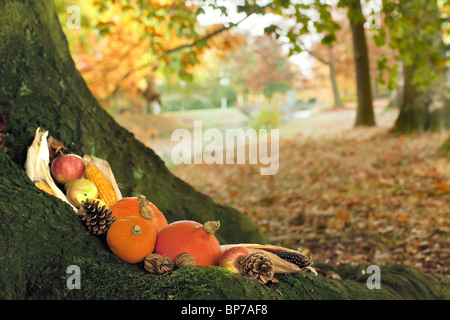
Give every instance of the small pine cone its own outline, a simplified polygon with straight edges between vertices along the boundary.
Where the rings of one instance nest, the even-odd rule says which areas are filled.
[[[105,234],[109,228],[111,224],[115,221],[115,217],[112,216],[112,211],[105,206],[107,205],[99,206],[100,202],[97,200],[87,200],[82,203],[77,213],[78,217],[84,222],[87,227],[89,232],[94,235],[98,235]]]
[[[151,254],[147,255],[144,261],[144,267],[149,273],[156,274],[163,274],[172,271],[174,268],[174,263],[172,259],[168,257],[165,257],[161,255],[153,253],[154,254]]]
[[[186,252],[187,253],[182,253],[176,258],[175,262],[175,266],[176,268],[180,268],[188,266],[195,266],[195,259],[190,253]]]
[[[243,262],[243,267],[241,273],[243,275],[248,276],[255,279],[264,284],[273,279],[274,275],[274,266],[273,262],[267,254],[257,251],[259,252],[254,252],[248,255]]]

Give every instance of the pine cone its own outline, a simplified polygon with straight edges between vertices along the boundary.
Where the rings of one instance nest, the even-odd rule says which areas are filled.
[[[94,235],[100,235],[106,233],[110,226],[115,220],[115,217],[112,217],[112,211],[105,206],[107,205],[99,206],[100,202],[97,200],[87,200],[83,201],[77,213],[78,217],[84,222],[87,227],[89,232]]]
[[[267,254],[257,251],[259,252],[254,252],[248,255],[243,262],[243,266],[241,274],[255,279],[264,284],[273,279],[274,275],[274,266],[273,262]]]

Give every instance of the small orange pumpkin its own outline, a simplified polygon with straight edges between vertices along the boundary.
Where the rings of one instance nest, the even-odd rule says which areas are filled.
[[[167,221],[163,213],[152,203],[148,201],[145,196],[141,195],[137,197],[129,197],[123,198],[117,202],[114,206],[111,207],[112,215],[116,217],[116,221],[118,219],[126,218],[134,216],[141,217],[145,219],[153,224],[155,228],[157,233],[163,228],[168,225]]]
[[[195,258],[196,265],[209,266],[216,265],[221,254],[221,248],[219,242],[214,234],[220,227],[220,221],[209,221],[202,225],[198,222],[187,220],[181,220],[172,223],[160,231],[157,237],[154,252],[164,256],[172,258],[174,261],[180,254],[188,252]]]
[[[156,231],[154,226],[143,219],[139,217],[132,217],[116,220],[110,227],[107,233],[106,240],[109,247],[112,252],[123,261],[132,264],[142,262],[148,254],[153,252],[156,239]]]

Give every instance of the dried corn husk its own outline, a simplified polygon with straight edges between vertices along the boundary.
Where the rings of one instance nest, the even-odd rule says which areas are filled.
[[[116,194],[118,200],[122,199],[122,195],[111,168],[108,162],[107,161],[94,156],[88,155],[83,155],[83,160],[86,166],[89,164],[95,165],[105,176],[113,188]]]
[[[48,185],[56,197],[68,203],[74,210],[76,212],[77,210],[67,199],[65,195],[55,183],[51,175],[49,163],[50,163],[48,144],[47,143],[48,131],[41,130],[41,128],[37,128],[35,137],[27,152],[27,158],[25,164],[25,169],[28,176],[34,184],[44,183]]]
[[[53,191],[49,185],[46,181],[38,181],[34,182],[35,186],[41,190],[46,192],[48,194],[52,195],[56,197],[56,196]]]
[[[239,244],[235,244],[221,245],[222,252],[226,250],[229,246],[240,245],[246,247],[252,252],[256,252],[260,251],[266,254],[270,257],[273,262],[274,266],[274,273],[289,273],[304,272],[309,271],[316,275],[317,275],[316,270],[312,267],[312,263],[304,267],[300,267],[295,264],[285,260],[281,258],[273,252],[281,251],[292,252],[302,255],[300,252],[295,250],[273,245],[267,245],[244,243]]]

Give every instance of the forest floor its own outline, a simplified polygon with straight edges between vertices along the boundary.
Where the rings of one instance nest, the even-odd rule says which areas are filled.
[[[385,111],[380,107],[376,108],[377,126],[372,128],[353,128],[355,113],[354,108],[333,109],[314,114],[311,118],[294,121],[280,128],[279,155],[279,171],[273,176],[260,175],[260,165],[243,164],[225,165],[185,164],[173,168],[172,172],[218,203],[235,207],[256,222],[264,233],[277,243],[297,249],[311,256],[313,260],[335,265],[350,264],[364,264],[410,266],[428,273],[450,276],[450,160],[439,150],[449,133],[421,133],[397,136],[390,132],[397,115],[397,110]]]

